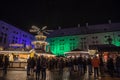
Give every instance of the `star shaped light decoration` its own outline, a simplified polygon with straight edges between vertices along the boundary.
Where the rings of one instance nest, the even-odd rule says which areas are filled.
[[[46,26],[45,26],[41,28],[38,27],[33,25],[30,30],[30,32],[33,32],[38,34],[39,35],[43,35],[45,33],[46,34],[50,34],[48,33],[53,31],[54,30],[49,30],[45,29],[48,27]]]

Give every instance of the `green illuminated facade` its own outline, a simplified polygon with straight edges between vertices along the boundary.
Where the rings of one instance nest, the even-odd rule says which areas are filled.
[[[64,29],[59,29],[54,31],[48,35],[47,36],[47,42],[50,44],[46,46],[46,52],[51,52],[56,55],[64,55],[65,52],[68,52],[75,49],[87,50],[89,49],[89,45],[93,45],[106,44],[112,44],[118,46],[120,46],[120,23],[111,23],[111,22],[108,24],[92,25],[80,26],[79,24],[77,27]],[[31,45],[31,40],[34,40],[34,36],[27,33],[23,31],[20,31],[12,26],[8,24],[3,21],[0,20],[0,24],[1,40],[0,39],[1,45],[4,44],[4,47],[8,47],[9,43],[20,43],[28,45]],[[11,35],[8,35],[8,39],[6,34],[8,34],[11,33]],[[109,43],[108,39],[111,38],[111,40]],[[7,38],[7,42],[6,40]]]
[[[89,49],[88,46],[91,45],[106,44],[108,44],[108,41],[107,40],[109,36],[112,40],[112,44],[117,45],[115,46],[120,46],[120,31],[116,31],[118,32],[108,32],[98,33],[90,34],[80,35],[64,36],[56,37],[48,38],[48,42],[50,43],[50,50],[53,54],[58,55],[62,55],[66,52],[69,52],[70,51],[78,48],[83,50],[87,50]]]
[[[68,52],[72,50],[77,48],[79,46],[79,42],[78,41],[77,36],[65,36],[61,37],[49,38],[48,42],[50,43],[50,48],[51,52],[55,54],[56,55],[63,55],[64,52]]]

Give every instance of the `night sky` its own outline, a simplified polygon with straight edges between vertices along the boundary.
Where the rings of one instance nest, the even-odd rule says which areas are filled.
[[[0,19],[17,27],[25,30],[29,30],[32,25],[40,26],[41,27],[46,25],[47,27],[48,25],[48,29],[57,29],[58,26],[61,26],[61,28],[75,27],[78,24],[80,24],[84,26],[87,21],[90,24],[98,24],[107,23],[110,18],[112,22],[120,22],[120,5],[118,1],[116,0],[37,0],[6,0],[1,0],[0,3]]]

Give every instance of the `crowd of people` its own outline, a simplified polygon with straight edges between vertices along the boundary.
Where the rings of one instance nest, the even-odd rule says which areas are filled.
[[[31,58],[30,57],[27,61],[27,75],[29,76],[34,74],[35,72],[36,74],[36,80],[39,80],[40,79],[40,75],[44,80],[46,77],[46,71],[47,69],[51,71],[54,70],[58,70],[60,74],[62,71],[63,73],[64,68],[68,68],[68,69],[71,75],[73,71],[77,71],[80,75],[84,75],[88,70],[88,74],[91,75],[93,74],[95,78],[98,78],[100,76],[105,76],[105,72],[109,74],[111,77],[115,76],[120,77],[120,55],[116,55],[118,56],[114,59],[113,60],[112,56],[108,56],[107,62],[104,62],[104,60],[102,56],[92,56],[94,57],[88,56],[87,59],[84,55],[84,57],[80,55],[78,58],[77,56],[66,58],[68,57],[50,57],[52,58],[48,57],[40,56],[36,58],[35,57]]]
[[[62,73],[65,67],[66,68],[67,68],[70,73],[71,76],[73,72],[74,71],[79,73],[77,74],[84,75],[87,71],[88,75],[92,75],[93,74],[95,78],[99,78],[97,77],[102,76],[104,77],[107,72],[111,77],[120,77],[120,54],[116,54],[116,56],[114,59],[113,56],[109,55],[108,54],[108,58],[106,62],[104,61],[103,56],[99,55],[99,56],[82,56],[81,55],[72,57],[48,57],[42,56],[32,57],[32,58],[30,57],[27,61],[27,75],[28,77],[34,75],[35,73],[36,80],[39,80],[41,78],[44,80],[46,79],[46,70],[52,71],[57,70],[58,70],[59,73]],[[0,56],[0,67],[2,68],[3,72],[3,74],[7,74],[7,69],[9,66],[9,57],[6,55],[2,56]]]

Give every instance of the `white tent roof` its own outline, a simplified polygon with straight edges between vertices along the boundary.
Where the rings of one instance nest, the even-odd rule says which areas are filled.
[[[0,51],[0,53],[30,53],[27,51]]]
[[[67,52],[63,53],[70,56],[71,54],[71,56],[74,55],[75,56],[76,54],[76,56],[81,54],[84,55],[89,55],[89,52],[87,51],[73,51],[69,52]]]

